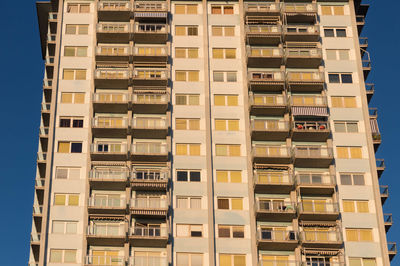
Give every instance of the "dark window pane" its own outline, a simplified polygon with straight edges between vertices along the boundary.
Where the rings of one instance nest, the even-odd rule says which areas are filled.
[[[76,128],[82,128],[83,126],[83,120],[81,119],[77,119],[75,120],[74,118],[73,123],[73,127]]]
[[[354,185],[365,185],[364,176],[362,175],[353,175]]]
[[[326,29],[324,30],[325,36],[326,37],[334,37],[334,30],[332,29]]]
[[[200,231],[191,231],[191,237],[202,237],[202,232]]]
[[[351,74],[343,74],[341,75],[342,81],[342,83],[353,83],[352,76]]]
[[[82,143],[71,143],[71,153],[81,153],[82,151]]]
[[[336,37],[346,37],[346,30],[344,29],[336,29]]]
[[[219,227],[218,230],[218,236],[221,238],[229,238],[230,236],[230,228],[228,227]]]
[[[330,74],[328,75],[329,79],[329,83],[340,83],[339,74]]]
[[[218,199],[218,209],[229,209],[229,200],[227,199]]]
[[[177,171],[177,181],[184,181],[184,182],[188,181],[188,175],[187,171]]]
[[[70,119],[60,119],[60,127],[70,127]]]
[[[340,175],[341,180],[341,184],[344,185],[352,185],[351,176],[352,175],[341,174],[343,175]]]
[[[193,182],[200,182],[200,172],[190,172],[190,181]]]
[[[233,234],[232,232],[233,238],[244,238],[244,228],[242,227],[234,227],[232,228]]]

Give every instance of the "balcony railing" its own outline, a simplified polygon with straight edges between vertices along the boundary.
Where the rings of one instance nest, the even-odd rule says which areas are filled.
[[[93,196],[95,197],[90,197],[88,200],[88,205],[89,207],[104,208],[125,208],[126,206],[126,200],[123,198],[112,197],[98,196],[99,197]]]
[[[49,112],[51,108],[51,104],[49,103],[42,103],[42,109],[41,110],[45,112]]]
[[[129,258],[129,266],[151,266],[155,265],[156,266],[167,266],[168,264],[167,257],[163,257],[147,256],[135,256]]]
[[[282,31],[282,27],[279,25],[246,25],[246,33],[249,34],[269,35],[280,35]]]
[[[122,93],[94,93],[93,96],[93,102],[98,103],[127,103],[128,101],[128,94]]]
[[[135,33],[145,33],[154,34],[154,33],[161,34],[166,34],[167,32],[167,25],[165,24],[149,24],[141,23],[137,23],[134,25]]]
[[[48,136],[49,132],[49,127],[40,127],[39,132],[40,136]]]
[[[34,205],[33,208],[33,214],[36,215],[42,215],[43,210],[43,206],[39,205]]]
[[[99,143],[91,144],[91,153],[113,154],[116,154],[127,153],[127,144],[123,143],[119,143],[107,142],[102,143],[98,142]]]
[[[47,41],[50,42],[55,42],[56,40],[57,35],[55,34],[48,34],[47,37]]]
[[[300,202],[298,205],[299,212],[312,213],[323,213],[321,214],[327,213],[325,214],[333,213],[337,213],[339,212],[339,208],[337,203],[320,202],[316,201],[317,202],[312,201],[309,202]]]
[[[356,17],[356,21],[358,25],[362,25],[365,24],[365,16],[361,15],[357,15]]]
[[[253,94],[250,99],[251,105],[263,107],[273,106],[271,107],[280,106],[285,106],[286,104],[286,97],[285,97],[282,95],[267,95]]]
[[[280,120],[260,119],[252,119],[251,122],[251,129],[254,131],[288,131],[289,129],[289,122],[287,121]]]
[[[160,47],[159,46],[155,47],[140,47],[137,46],[133,47],[133,55],[136,56],[167,56],[168,54],[167,47],[164,46]]]
[[[378,114],[376,113],[378,112],[377,108],[370,108],[368,109],[369,111],[369,116],[373,118],[376,118]]]
[[[313,145],[315,146],[298,146],[294,147],[294,156],[297,158],[330,158],[334,155],[333,154],[332,148],[321,146]]]
[[[285,12],[302,13],[307,12],[305,13],[313,12],[317,12],[317,5],[312,3],[285,3],[283,6],[284,13]]]
[[[85,265],[97,265],[95,266],[102,265],[109,265],[124,266],[126,265],[125,258],[124,256],[86,256],[85,261]]]
[[[96,55],[99,56],[128,56],[131,54],[131,50],[129,46],[105,46],[101,45],[103,46],[97,46],[96,49]]]
[[[315,243],[322,242],[341,242],[342,240],[341,234],[338,230],[330,231],[326,231],[320,230],[322,231],[314,230],[309,230],[303,229],[306,231],[302,231],[300,235],[301,237],[302,242],[317,242]]]
[[[324,73],[322,72],[287,72],[287,81],[290,82],[297,83],[295,82],[302,83],[307,83],[324,82]]]
[[[297,261],[293,260],[261,260],[260,262],[259,260],[258,266],[298,266],[301,264]]]
[[[167,119],[165,118],[147,118],[137,117],[133,119],[132,127],[135,129],[146,129],[155,130],[159,129],[159,130],[163,129],[167,129]]]
[[[267,200],[257,199],[256,202],[256,211],[262,212],[279,213],[286,213],[295,212],[295,206],[296,206],[294,202],[286,201],[281,201]]]
[[[305,58],[321,58],[322,56],[322,49],[316,48],[307,48],[303,49],[295,48],[286,48],[285,51],[285,55],[286,57]]]
[[[135,3],[134,7],[135,11],[159,11],[157,12],[163,11],[167,11],[167,9],[166,2],[158,1],[160,2],[154,1],[135,1]]]
[[[389,195],[389,189],[388,185],[381,185],[379,186],[380,190],[380,193],[381,197],[388,197]]]
[[[92,127],[97,128],[127,128],[129,123],[129,122],[128,118],[122,117],[95,117],[93,118],[92,119]]]
[[[298,239],[298,234],[296,231],[290,230],[272,230],[268,228],[258,228],[258,239],[261,240],[273,241],[278,242],[293,241],[297,241]]]
[[[265,48],[251,47],[247,47],[246,49],[248,58],[249,57],[260,57],[264,58],[277,57],[282,57],[283,55],[283,49],[279,48]]]
[[[269,72],[250,72],[249,75],[249,80],[252,82],[283,82],[285,79],[285,74],[284,72],[276,71],[273,71]]]
[[[368,46],[368,37],[359,37],[359,42],[360,46]]]
[[[256,184],[267,185],[289,185],[293,184],[293,179],[292,175],[287,172],[277,172],[269,171],[271,172],[263,171],[256,171],[253,176],[255,185]]]
[[[125,228],[124,224],[118,223],[110,223],[104,224],[106,223],[97,223],[99,224],[94,223],[87,227],[87,235],[91,236],[102,237],[121,237],[125,236]]]
[[[57,20],[58,14],[54,12],[49,12],[49,16],[48,19],[51,20]]]
[[[157,181],[168,180],[169,174],[170,173],[164,170],[160,171],[152,170],[154,169],[142,170],[138,170],[140,169],[133,171],[131,175],[132,176],[132,180],[139,181]]]
[[[131,202],[130,206],[131,208],[140,209],[167,209],[168,207],[168,203],[166,199],[160,198],[134,198],[136,199],[132,199]]]
[[[167,144],[163,143],[155,143],[153,142],[145,143],[138,142],[131,145],[131,153],[135,155],[167,155],[168,151]]]
[[[116,80],[126,80],[130,78],[130,73],[129,69],[96,69],[94,75],[95,75],[95,79],[99,79]]]
[[[252,152],[254,157],[270,157],[274,158],[279,157],[289,157],[291,156],[291,152],[289,147],[283,146],[272,146],[261,144],[254,144]]]
[[[330,130],[329,123],[330,122],[322,121],[314,121],[316,122],[310,121],[293,121],[292,123],[292,127],[294,131],[303,132],[325,132]]]
[[[379,168],[383,169],[387,166],[385,166],[385,162],[384,159],[376,159],[376,167]]]
[[[130,2],[126,1],[100,1],[98,4],[98,10],[101,11],[130,11],[131,9],[131,7]]]
[[[280,10],[280,4],[278,3],[245,3],[245,8],[246,12],[256,13],[260,13],[279,12]]]
[[[37,155],[37,160],[40,161],[46,161],[47,159],[47,153],[45,152],[38,152]]]
[[[125,33],[129,34],[130,32],[130,24],[128,23],[100,23],[98,24],[97,25],[97,32],[100,33]]]
[[[91,169],[89,173],[89,177],[90,179],[99,180],[106,179],[120,181],[125,181],[128,179],[129,175],[129,171],[128,170],[106,169]]]
[[[367,83],[366,82],[365,87],[367,94],[373,94],[375,89],[375,84],[371,83]]]
[[[55,57],[53,56],[46,56],[46,63],[45,61],[46,65],[53,65],[55,62]]]
[[[51,88],[52,86],[52,79],[44,79],[43,82],[43,87],[46,88]]]
[[[35,181],[35,187],[38,188],[43,188],[45,185],[45,178],[36,178]]]
[[[134,227],[130,229],[130,234],[131,236],[147,238],[160,238],[160,237],[164,238],[168,237],[168,232],[166,227]]]
[[[319,35],[320,31],[320,27],[317,25],[297,25],[299,26],[293,25],[288,25],[284,26],[284,32],[285,34],[289,34],[308,35],[313,34]]]
[[[133,72],[133,79],[153,80],[162,79],[168,79],[168,71],[165,69],[135,69]]]
[[[332,186],[336,184],[335,180],[335,176],[327,173],[298,173],[300,174],[296,174],[296,181],[298,185],[313,186]]]
[[[397,253],[397,244],[393,242],[388,242],[387,244],[389,253]]]
[[[36,243],[40,242],[41,236],[41,234],[40,233],[36,233],[32,232],[31,235],[31,242]]]
[[[325,96],[315,96],[295,95],[291,95],[290,98],[290,102],[292,106],[305,106],[320,107],[324,107],[327,105],[327,101]]]
[[[167,94],[153,94],[151,93],[147,94],[143,93],[134,93],[132,96],[132,102],[135,104],[166,104],[169,102],[169,98]]]

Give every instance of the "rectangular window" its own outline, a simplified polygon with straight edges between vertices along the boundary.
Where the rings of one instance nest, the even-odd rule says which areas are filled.
[[[58,144],[58,152],[61,153],[82,153],[82,142],[75,142],[63,141],[59,141]]]
[[[230,254],[221,254],[220,252],[219,257],[219,265],[222,266],[246,266],[246,255]],[[283,263],[283,265],[286,265],[286,263]]]
[[[230,37],[235,36],[235,27],[233,26],[212,26],[212,36],[223,36]]]
[[[363,158],[362,153],[362,147],[351,147],[343,146],[339,146],[335,148],[337,149],[337,154],[338,158],[345,159],[361,159]]]
[[[219,183],[242,183],[242,173],[241,171],[231,170],[216,170],[216,182]]]
[[[332,96],[331,99],[332,107],[337,108],[355,108],[357,107],[356,98],[355,96]]]
[[[350,60],[350,50],[348,49],[326,49],[326,54],[327,60]]]
[[[63,79],[66,80],[86,80],[86,72],[88,72],[84,69],[64,69],[63,72]]]
[[[235,59],[236,57],[236,49],[234,48],[213,48],[212,50],[212,54],[214,59]]]
[[[347,200],[343,200],[343,210],[344,212],[361,213],[369,213],[369,205],[368,201]]]
[[[196,156],[200,156],[200,148],[201,144],[178,144],[177,142],[176,147],[176,155]]]
[[[76,263],[76,250],[67,250],[55,249],[51,249],[50,252],[50,262],[53,263]]]
[[[176,266],[203,266],[203,254],[199,253],[183,253],[177,252],[176,255]]]
[[[238,106],[238,95],[221,95],[215,94],[214,97],[214,105],[217,106]]]
[[[198,58],[199,56],[199,49],[197,48],[175,48],[175,58],[190,58],[188,59]]]
[[[233,5],[212,5],[211,8],[211,14],[222,15],[230,15],[234,14],[234,10]]]
[[[347,37],[346,29],[344,28],[324,28],[324,36],[327,37]]]
[[[177,170],[176,173],[176,177],[177,181],[182,182],[200,182],[201,180],[201,171],[197,170]]]
[[[175,101],[176,99],[176,105],[199,105],[200,99],[200,95],[198,94],[176,94]]]
[[[322,16],[323,15],[344,15],[344,6],[336,5],[332,6],[328,5],[321,5]]]
[[[199,80],[199,71],[186,71],[176,70],[175,73],[175,81],[193,82],[198,82]]]
[[[64,127],[71,128],[69,127],[78,128],[83,128],[83,118],[81,117],[60,117],[59,122],[59,127]]]
[[[79,24],[81,25],[67,24],[65,33],[71,35],[88,35],[89,27],[89,25]]]
[[[341,186],[342,185],[361,185],[361,186],[365,185],[365,183],[364,174],[360,173],[340,173]]]
[[[54,220],[52,223],[52,233],[55,234],[76,234],[77,232],[77,221],[58,221]]]
[[[355,133],[359,132],[358,131],[358,122],[356,121],[334,121],[334,124],[335,132]]]
[[[350,73],[328,73],[329,83],[336,83],[347,84],[351,84],[353,83],[352,74]]]
[[[376,259],[374,258],[349,258],[349,266],[376,266]]]
[[[197,225],[181,224],[177,224],[176,227],[177,233],[177,237],[202,237],[202,235],[203,225]]]
[[[243,199],[241,198],[218,198],[217,201],[218,209],[223,210],[243,210]]]
[[[201,209],[201,197],[185,197],[177,196],[177,208],[184,209]]]
[[[213,74],[213,81],[216,82],[237,82],[237,72],[235,71],[214,71]]]
[[[200,119],[190,119],[180,118],[176,118],[175,121],[175,129],[178,130],[200,130]]]
[[[346,228],[346,235],[347,241],[366,242],[372,242],[373,240],[373,236],[372,229],[360,229]]]
[[[215,130],[222,131],[239,131],[239,120],[237,119],[215,119]]]
[[[80,179],[80,168],[76,167],[56,167],[55,176],[56,179]]]
[[[64,49],[64,56],[69,57],[86,57],[87,55],[87,53],[88,47],[84,46],[65,46]]]
[[[66,92],[62,92],[61,95],[61,103],[65,103],[82,104],[84,103],[85,93],[78,93]]]
[[[198,36],[198,26],[175,26],[175,35],[178,36]]]
[[[218,237],[221,238],[244,238],[244,226],[240,226],[222,225],[218,225]]]
[[[67,5],[67,13],[89,13],[90,11],[90,4],[72,4],[72,3]]]
[[[78,206],[79,204],[79,194],[54,194],[54,205],[61,206]]]
[[[197,8],[198,5],[196,4],[175,4],[175,14],[196,14],[198,13]]]
[[[215,146],[216,150],[215,152],[216,156],[240,156],[240,144],[216,144]]]

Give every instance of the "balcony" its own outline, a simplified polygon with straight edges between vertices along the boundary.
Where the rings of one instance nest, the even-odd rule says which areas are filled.
[[[278,3],[245,3],[245,14],[248,16],[265,16],[280,15],[280,4]]]
[[[381,200],[382,206],[385,203],[389,196],[389,192],[388,185],[380,185],[379,187]]]
[[[366,37],[359,37],[359,41],[361,56],[365,55],[364,54],[368,48],[368,38]]]
[[[393,221],[392,214],[383,214],[384,218],[384,222],[385,230],[387,233],[393,224]]]
[[[88,212],[92,214],[92,213],[99,214],[125,214],[127,209],[127,207],[126,200],[122,198],[116,197],[109,197],[106,195],[99,195],[97,196],[93,196],[89,198],[88,203]]]
[[[30,242],[32,246],[38,246],[40,245],[41,235],[40,233],[36,233],[32,232],[31,234],[31,238]]]
[[[126,68],[120,68],[122,69],[115,68],[111,68],[109,69],[96,69],[94,73],[94,78],[95,86],[98,88],[124,88],[128,86],[129,85],[130,75],[130,70]]]
[[[100,1],[98,4],[98,13],[97,13],[99,21],[124,21],[129,22],[131,13],[131,6],[130,2],[126,1]]]
[[[327,100],[325,96],[319,95],[291,95],[290,98],[290,102],[291,106],[298,107],[327,107]]]
[[[320,29],[319,25],[285,25],[284,28],[283,34],[284,38],[284,41],[289,42],[287,41],[304,42],[315,42],[319,41],[320,37]]]
[[[164,218],[168,213],[168,203],[166,199],[162,198],[136,198],[131,200],[130,208],[131,210],[132,215],[137,216],[144,216],[150,218]]]
[[[385,165],[384,159],[376,159],[376,165],[378,178],[380,178],[384,171],[386,166]]]
[[[285,73],[280,71],[270,71],[266,72],[251,72],[248,74],[249,86],[252,91],[283,91],[283,90],[285,86]]]
[[[332,148],[320,145],[312,145],[308,146],[295,146],[293,150],[294,158],[294,165],[297,167],[319,167],[321,168],[328,167],[332,164],[333,160],[333,152]]]
[[[133,112],[143,114],[165,114],[168,108],[169,98],[169,94],[166,94],[166,92],[161,90],[152,92],[148,91],[140,91],[136,90],[132,96]]]
[[[372,83],[366,83],[365,86],[366,93],[367,97],[368,103],[371,101],[373,94],[374,96],[375,89],[375,85]]]
[[[167,4],[165,1],[135,1],[134,9],[135,13],[135,17],[144,17],[155,18],[166,17],[168,11]],[[147,14],[146,16],[136,13],[137,12],[143,12]]]
[[[168,126],[167,119],[164,117],[134,117],[133,119],[132,126],[133,136],[136,138],[146,138],[165,139],[168,134]]]
[[[168,51],[166,46],[136,46],[134,47],[133,48],[133,62],[157,63],[162,63],[166,64],[168,59]]]
[[[97,223],[95,222],[87,227],[87,234],[86,234],[88,245],[122,245],[125,241],[126,235],[125,228],[124,224],[119,222],[105,223],[101,222]]]
[[[141,227],[137,226],[130,229],[129,239],[134,242],[135,246],[148,247],[166,247],[168,240],[168,231],[166,227]]]
[[[253,160],[255,163],[278,164],[288,164],[290,163],[292,158],[290,148],[284,145],[280,146],[276,145],[254,144],[253,143],[252,152]]]
[[[370,118],[374,118],[376,119],[378,115],[377,112],[378,112],[377,108],[368,108]]]
[[[96,137],[124,137],[127,135],[128,131],[129,122],[128,118],[124,117],[121,117],[106,116],[102,117],[96,117],[92,118],[91,127],[92,125],[92,135]]]
[[[33,216],[36,217],[40,217],[41,219],[43,212],[43,206],[41,205],[34,205],[33,208]]]
[[[334,193],[336,184],[335,180],[335,176],[327,173],[310,172],[312,173],[302,173],[296,174],[296,184],[299,189],[300,194],[301,194],[330,195]]]
[[[362,66],[364,78],[364,80],[367,80],[369,74],[372,68],[371,64],[371,60],[368,52],[366,52],[362,58]]]
[[[52,79],[44,79],[43,82],[43,90],[51,90],[52,88]]]
[[[99,142],[91,144],[91,159],[97,161],[97,160],[101,161],[104,160],[126,160],[128,156],[127,144],[126,143],[114,142]]]
[[[168,85],[168,70],[164,68],[160,69],[148,68],[149,69],[135,68],[133,72],[133,84],[136,86],[163,86],[163,87]]]
[[[113,46],[109,45],[105,46],[106,45],[96,46],[96,60],[99,61],[125,62],[129,62],[130,57],[131,53],[131,48],[128,46]]]
[[[49,33],[47,36],[47,44],[51,46],[55,46],[56,42],[57,34],[53,34]]]
[[[55,57],[53,56],[46,56],[45,63],[45,67],[47,76],[50,78],[52,78],[54,73],[55,59]]]
[[[48,138],[49,134],[49,127],[40,127],[39,132],[39,137],[42,138]]]
[[[49,103],[42,103],[41,108],[42,115],[43,114],[50,114],[51,106],[51,104]]]
[[[92,99],[93,104],[94,112],[109,113],[126,113],[128,109],[128,94],[124,93],[106,93],[100,92],[102,93],[94,93]]]
[[[253,175],[254,181],[254,189],[256,193],[288,193],[294,189],[294,183],[293,176],[287,171],[277,171],[259,170],[255,170]]]
[[[278,45],[281,41],[282,31],[282,27],[279,25],[246,25],[246,37],[248,44],[253,45]]]
[[[365,26],[365,16],[361,15],[356,15],[356,22],[358,31],[358,35],[360,35],[362,31],[364,26]]]
[[[253,68],[262,67],[273,67],[277,68],[281,66],[283,62],[283,50],[282,48],[278,48],[256,47],[252,47],[248,46],[246,50],[247,54],[247,63],[248,67],[255,67]]]
[[[167,257],[151,256],[135,256],[129,258],[129,266],[148,266],[152,265],[159,266],[166,266],[170,265],[168,263]]]
[[[257,220],[264,221],[291,221],[295,218],[296,214],[296,206],[294,202],[287,201],[283,199],[270,200],[266,199],[257,199],[255,208],[256,212],[256,216]]]
[[[271,94],[250,94],[250,111],[252,115],[278,116],[283,116],[287,109],[287,103],[286,96],[278,94],[279,95]]]
[[[101,23],[97,24],[97,42],[100,43],[128,43],[130,39],[130,24],[128,23]]]
[[[330,126],[328,121],[292,121],[292,141],[325,141],[329,138],[330,134]]]
[[[304,248],[333,248],[338,249],[342,247],[343,242],[341,234],[338,229],[332,230],[323,228],[318,228],[316,231],[311,228],[304,228],[300,235],[300,239],[301,243]]]
[[[283,10],[286,16],[286,21],[289,23],[315,23],[317,19],[317,7],[316,3],[285,3],[282,7]]]
[[[129,171],[123,169],[101,168],[96,169],[91,169],[89,173],[89,179],[90,185],[92,189],[103,189],[120,190],[125,188],[127,184],[129,175]]]
[[[322,49],[318,48],[286,48],[285,51],[285,63],[286,67],[301,68],[317,68],[321,65],[322,61]]]
[[[298,216],[300,220],[323,221],[337,220],[339,216],[339,208],[337,203],[329,203],[322,200],[308,201],[304,200],[298,204]]]
[[[251,119],[251,135],[253,140],[278,140],[285,141],[289,134],[289,130],[290,130],[288,121],[281,120],[261,119]]]
[[[289,85],[291,92],[303,92],[301,91],[308,92],[306,91],[314,92],[312,91],[318,92],[322,91],[324,87],[325,77],[324,79],[324,74],[323,72],[319,72],[313,71],[315,72],[287,72],[287,84]]]
[[[296,231],[291,230],[279,229],[280,230],[269,228],[258,228],[257,233],[257,242],[259,250],[265,250],[294,251],[298,244],[298,235]]]
[[[167,145],[166,143],[158,142],[137,142],[132,144],[131,149],[131,155],[133,160],[141,161],[160,162],[164,162],[168,160],[168,154],[169,154]]]
[[[46,163],[47,157],[47,153],[45,152],[38,152],[37,155],[37,162],[38,164],[42,164]]]
[[[258,261],[258,266],[300,266],[300,264],[298,261],[294,260],[278,260],[280,259],[274,260],[263,260],[265,259]],[[335,264],[334,266],[336,266]]]
[[[86,256],[84,265],[97,265],[95,266],[104,265],[108,265],[125,266],[126,264],[125,257],[123,256],[96,256],[90,255],[92,256]]]
[[[387,244],[388,248],[388,253],[390,261],[392,261],[392,259],[396,256],[397,252],[397,247],[396,243],[392,242],[388,242]]]
[[[38,190],[44,190],[45,188],[45,178],[36,178],[35,181],[35,189]]]
[[[135,190],[158,191],[166,191],[168,185],[169,177],[169,173],[167,170],[153,169],[137,169],[131,173],[131,185]]]
[[[164,44],[167,42],[168,38],[168,25],[166,24],[153,24],[139,23],[135,23],[134,26],[134,33],[133,38],[135,43],[141,43]]]

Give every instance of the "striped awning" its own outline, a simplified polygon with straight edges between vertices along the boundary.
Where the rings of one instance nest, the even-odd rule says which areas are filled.
[[[325,250],[319,249],[304,249],[302,250],[303,254],[312,255],[326,255],[335,256],[340,254],[341,253],[340,250],[329,250],[323,249]]]
[[[123,216],[107,216],[93,215],[89,215],[90,220],[109,220],[124,221],[125,219],[125,217]]]
[[[372,133],[377,134],[379,133],[379,128],[378,126],[377,119],[373,118],[370,119],[370,124]]]
[[[163,18],[167,17],[167,13],[165,12],[135,12],[134,15],[136,17],[146,17],[144,18],[152,17]]]
[[[286,166],[265,164],[254,163],[253,167],[256,169],[263,169],[270,170],[268,169],[280,170],[278,169],[283,170],[288,170],[288,167]]]
[[[296,116],[310,116],[327,117],[328,115],[328,111],[326,107],[292,107],[291,110],[293,115]]]
[[[337,223],[335,222],[327,222],[311,221],[303,221],[299,223],[301,224],[299,225],[304,226],[309,227],[307,226],[314,227],[332,227],[337,226]]]
[[[92,166],[126,166],[128,165],[124,162],[92,162]]]
[[[145,90],[135,89],[133,92],[136,94],[167,94],[167,91],[165,90]]]

